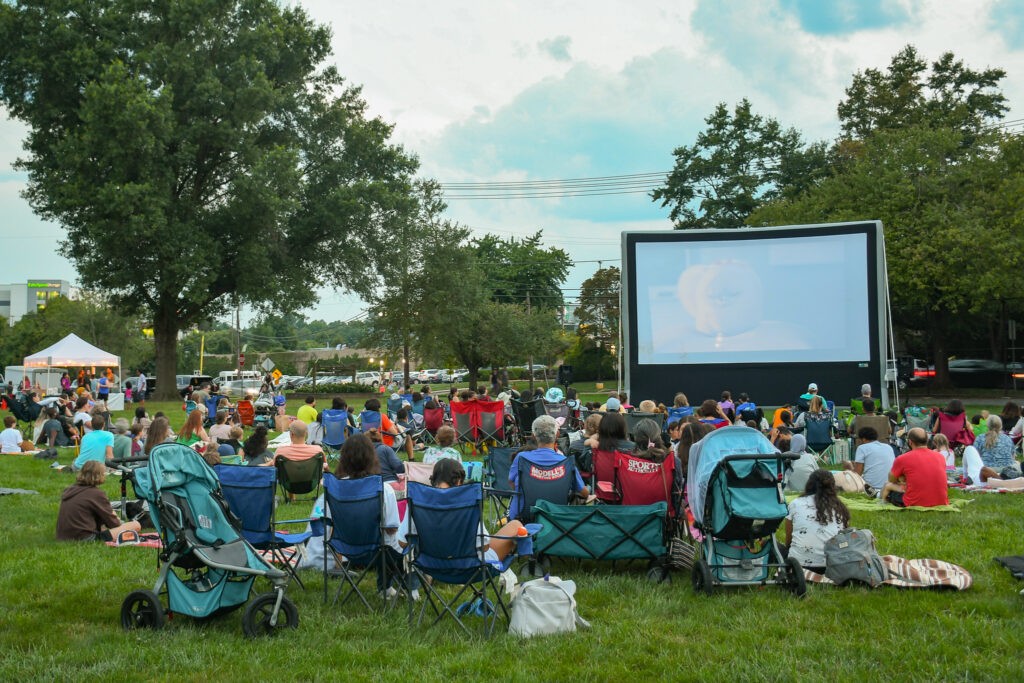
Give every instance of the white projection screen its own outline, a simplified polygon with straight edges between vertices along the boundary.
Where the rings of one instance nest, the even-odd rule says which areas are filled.
[[[622,297],[627,386],[632,399],[654,398],[667,403],[678,390],[686,393],[692,405],[705,398],[718,398],[722,390],[749,393],[754,401],[768,406],[793,401],[811,381],[818,384],[823,395],[842,404],[866,382],[880,392],[885,344],[885,286],[881,223],[873,222],[726,230],[624,232]]]

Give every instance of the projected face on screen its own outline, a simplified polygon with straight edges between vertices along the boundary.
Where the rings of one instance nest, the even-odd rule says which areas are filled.
[[[642,364],[751,363],[806,361],[859,361],[869,358],[866,247],[864,234],[765,239],[640,243],[636,247],[637,325],[638,361]]]

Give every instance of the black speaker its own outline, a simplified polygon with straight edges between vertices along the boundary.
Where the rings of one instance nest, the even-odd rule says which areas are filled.
[[[571,384],[573,380],[573,367],[570,365],[563,365],[565,364],[559,366],[558,373],[558,384],[565,386],[567,386]]]

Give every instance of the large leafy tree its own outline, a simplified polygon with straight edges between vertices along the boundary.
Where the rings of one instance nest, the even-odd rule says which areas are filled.
[[[580,325],[580,333],[596,341],[613,344],[618,337],[620,309],[620,271],[616,266],[598,269],[593,275],[582,283],[576,315]]]
[[[322,66],[329,54],[330,30],[313,22],[299,7],[283,7],[272,0],[197,0],[190,2],[115,0],[26,0],[0,4],[0,101],[30,128],[19,168],[28,172],[27,199],[41,216],[59,222],[67,232],[62,251],[74,262],[84,285],[108,292],[126,310],[143,310],[152,320],[156,343],[158,390],[172,394],[178,332],[211,316],[225,301],[292,311],[314,302],[314,286],[323,282],[364,289],[373,254],[385,241],[395,216],[414,210],[408,187],[417,162],[389,141],[392,126],[367,116],[357,88],[347,86],[335,68]]]
[[[828,166],[827,150],[823,142],[807,146],[794,128],[785,129],[774,119],[754,113],[750,102],[744,98],[730,111],[725,103],[720,103],[706,120],[707,128],[699,133],[693,146],[681,146],[674,150],[675,164],[664,185],[652,193],[653,200],[671,208],[670,217],[677,229],[706,228],[733,228],[743,226],[751,213],[763,203],[784,197],[798,195],[823,177]]]
[[[487,274],[491,297],[495,302],[510,303],[521,303],[533,307],[556,309],[563,305],[562,286],[572,265],[571,257],[562,249],[544,246],[542,231],[523,238],[503,238],[490,234],[475,239],[474,244],[478,260]]]

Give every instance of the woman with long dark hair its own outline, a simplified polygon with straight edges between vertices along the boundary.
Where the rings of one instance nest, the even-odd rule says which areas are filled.
[[[243,444],[239,455],[241,455],[245,464],[252,466],[260,466],[273,464],[274,455],[268,448],[268,431],[266,426],[261,424],[256,426],[253,432],[250,436]]]
[[[788,549],[788,556],[796,558],[805,569],[823,574],[825,567],[824,544],[849,524],[850,516],[849,510],[839,498],[833,474],[829,470],[819,469],[810,474],[803,494],[790,503],[785,526],[785,543]]]

